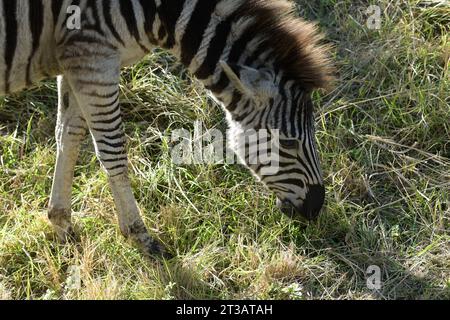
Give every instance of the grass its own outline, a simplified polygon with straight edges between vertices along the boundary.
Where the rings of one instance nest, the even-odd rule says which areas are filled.
[[[274,197],[240,165],[198,165],[176,166],[171,161],[168,137],[173,129],[193,127],[194,120],[200,120],[209,128],[227,129],[222,111],[208,99],[200,84],[192,78],[166,53],[159,51],[124,72],[121,90],[128,138],[133,187],[145,220],[155,236],[164,241],[178,257],[170,262],[148,262],[121,236],[116,222],[114,205],[105,174],[100,170],[90,142],[85,143],[76,172],[73,199],[74,220],[81,238],[79,244],[59,245],[45,216],[55,159],[54,132],[56,96],[54,81],[45,82],[35,89],[0,99],[0,298],[27,299],[312,299],[450,299],[450,153],[449,10],[442,1],[375,1],[382,9],[381,30],[370,30],[365,26],[368,1],[330,0],[313,1],[297,0],[300,15],[318,21],[330,42],[334,44],[339,80],[334,91],[328,94],[315,94],[318,143],[327,185],[326,207],[318,222],[309,224],[289,220],[276,209]],[[382,274],[381,290],[368,289],[366,270],[369,265],[380,266]]]

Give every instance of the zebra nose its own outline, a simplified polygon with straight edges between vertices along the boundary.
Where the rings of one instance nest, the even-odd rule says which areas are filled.
[[[323,206],[325,198],[325,189],[323,185],[313,185],[315,186],[310,186],[304,202],[302,206],[296,210],[304,216],[309,220],[315,220],[318,216]]]
[[[278,206],[283,213],[292,218],[299,215],[311,221],[316,219],[318,216],[324,203],[325,195],[325,190],[324,186],[320,185],[316,185],[314,186],[310,186],[307,194],[306,198],[302,204],[298,206],[294,206],[291,201],[287,200],[278,200],[277,203]]]

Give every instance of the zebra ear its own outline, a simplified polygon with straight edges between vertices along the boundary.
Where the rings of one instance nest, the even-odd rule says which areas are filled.
[[[220,64],[224,72],[228,78],[235,88],[245,95],[253,97],[260,97],[272,91],[274,87],[274,83],[272,75],[268,72],[263,70],[259,70],[251,67],[235,64],[228,63],[224,61],[220,61]]]

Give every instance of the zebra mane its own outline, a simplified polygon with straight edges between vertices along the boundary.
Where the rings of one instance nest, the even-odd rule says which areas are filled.
[[[307,22],[296,16],[295,17],[293,5],[288,0],[246,0],[239,9],[243,18],[244,17],[252,18],[251,33],[262,35],[263,41],[272,48],[271,57],[275,62],[276,67],[279,67],[289,79],[296,81],[301,87],[308,91],[321,88],[326,89],[330,89],[334,80],[334,69],[329,58],[330,45],[322,44],[323,35],[317,31],[317,26],[313,23]]]

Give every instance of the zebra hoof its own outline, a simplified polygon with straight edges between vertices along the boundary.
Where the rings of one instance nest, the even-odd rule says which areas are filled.
[[[174,256],[168,251],[167,250],[165,246],[159,242],[153,239],[153,243],[149,246],[147,246],[145,250],[146,252],[146,256],[153,258],[161,258],[166,260],[170,260],[174,258]]]
[[[70,243],[75,243],[80,241],[78,240],[80,240],[78,235],[74,230],[72,226],[71,225],[68,229],[60,233],[62,234],[59,234],[58,232],[58,237],[59,241],[63,244]]]
[[[48,212],[48,217],[58,238],[59,241],[64,244],[64,243],[77,241],[77,237],[71,222],[71,213],[69,209],[64,209],[50,208]]]
[[[163,244],[155,239],[149,235],[148,231],[144,224],[141,220],[138,220],[133,223],[121,226],[121,230],[124,236],[132,241],[141,251],[146,257],[154,258],[159,257],[157,258],[171,259],[173,256],[168,252]]]
[[[143,234],[135,235],[131,236],[133,241],[139,248],[144,255],[149,258],[162,258],[168,260],[172,259],[173,255],[167,251],[166,247],[160,242],[154,239],[147,233],[141,233]]]

